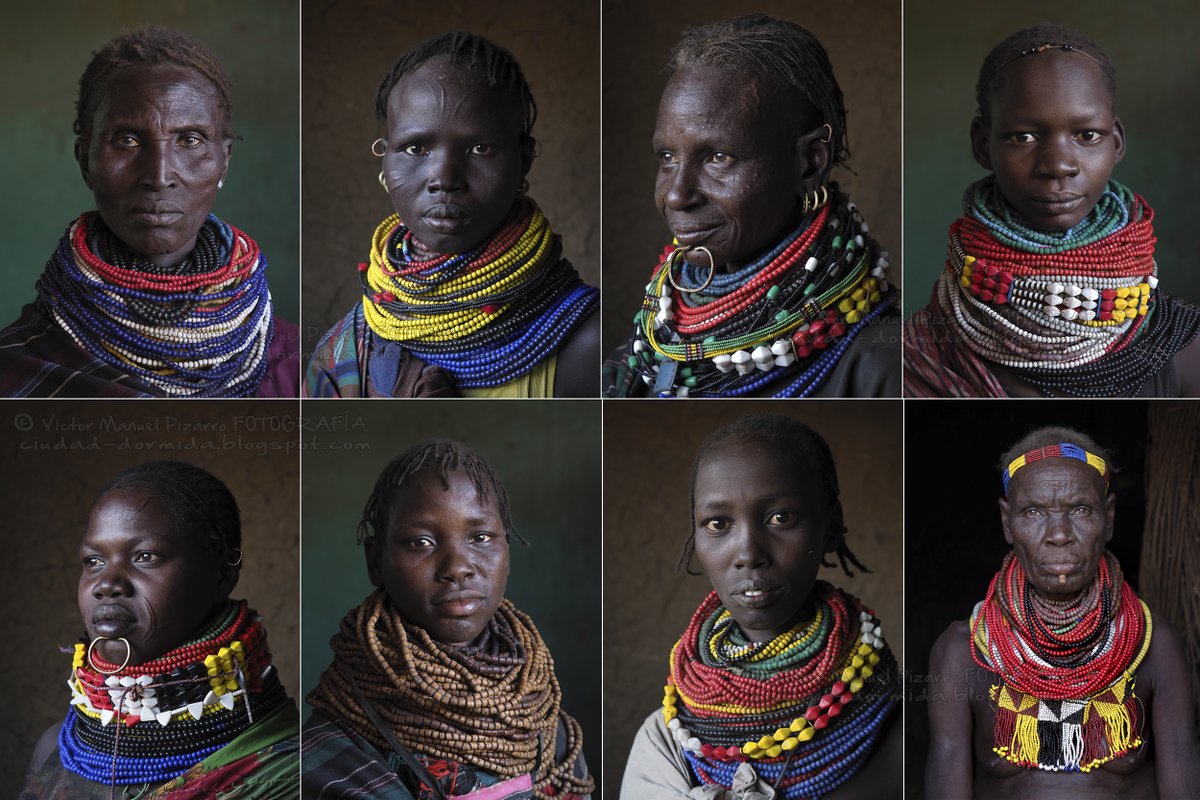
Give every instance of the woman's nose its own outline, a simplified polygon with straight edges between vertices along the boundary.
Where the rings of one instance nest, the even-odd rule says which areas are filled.
[[[445,552],[439,566],[438,575],[439,579],[459,583],[473,576],[476,570],[468,552],[464,548],[450,547]]]
[[[1072,141],[1065,141],[1060,137],[1048,137],[1043,143],[1038,152],[1037,168],[1040,174],[1052,177],[1069,177],[1078,173],[1079,167]]]
[[[169,142],[153,140],[143,141],[141,157],[141,179],[143,184],[149,188],[158,191],[174,186],[177,179],[177,154]]]
[[[753,523],[742,527],[737,533],[736,548],[734,556],[734,566],[740,569],[749,569],[766,565],[770,562],[770,556],[764,542],[765,533],[759,525]]]
[[[699,190],[696,172],[685,164],[681,163],[671,169],[663,172],[660,179],[664,182],[663,204],[668,209],[674,211],[683,211],[701,202],[702,196]]]
[[[427,190],[431,193],[456,191],[463,188],[463,171],[459,156],[453,152],[444,151],[434,153],[429,156],[427,181],[426,182]]]
[[[98,598],[111,597],[130,597],[133,593],[132,585],[125,573],[119,566],[107,565],[101,574],[97,577],[93,586],[93,596]]]

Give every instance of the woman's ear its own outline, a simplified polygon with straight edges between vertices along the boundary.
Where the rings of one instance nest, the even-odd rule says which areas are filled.
[[[1122,123],[1119,118],[1114,119],[1113,131],[1112,135],[1114,140],[1115,146],[1114,164],[1118,163],[1123,158],[1125,151],[1125,135]]]
[[[986,170],[993,171],[992,162],[990,155],[990,132],[987,124],[978,116],[971,121],[970,134],[972,153],[977,163]]]
[[[831,125],[825,123],[812,130],[798,136],[795,141],[796,189],[797,195],[803,195],[818,188],[826,183],[832,167],[833,150]]]
[[[232,594],[240,578],[240,569],[243,559],[241,548],[229,548],[223,556],[219,569],[218,593],[221,595],[220,599],[225,600]]]
[[[378,588],[382,586],[382,582],[381,571],[379,566],[380,544],[378,536],[372,535],[363,539],[364,555],[365,556],[369,579],[373,586]]]

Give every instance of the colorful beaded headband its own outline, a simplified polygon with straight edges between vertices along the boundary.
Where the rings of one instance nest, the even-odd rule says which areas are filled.
[[[1103,476],[1106,493],[1108,489],[1110,474],[1104,459],[1074,444],[1068,443],[1062,443],[1055,445],[1050,445],[1032,450],[1012,460],[1002,475],[1005,493],[1007,496],[1009,483],[1013,475],[1022,467],[1047,458],[1073,458],[1086,463],[1095,468]]]

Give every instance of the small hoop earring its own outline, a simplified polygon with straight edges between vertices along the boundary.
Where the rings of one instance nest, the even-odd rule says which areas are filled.
[[[828,132],[824,138],[818,140],[822,142],[828,144],[831,142],[832,136],[832,128],[829,123],[825,123],[822,127],[826,128]]]
[[[518,196],[522,196],[526,194],[530,187],[528,180],[523,178],[519,186],[518,191]]]
[[[382,157],[386,152],[386,142],[382,137],[378,137],[371,145],[371,153],[377,157]]]
[[[704,245],[694,247],[681,247],[676,249],[667,265],[667,276],[670,283],[677,291],[693,293],[702,291],[710,285],[715,275],[715,261],[711,252]],[[710,262],[707,278],[700,286],[693,288],[685,288],[676,282],[672,269],[678,256],[685,254],[690,251],[704,252]]]
[[[385,191],[389,191],[389,188],[386,182],[383,171],[380,171],[378,178],[379,183]]]
[[[243,554],[240,548],[233,548],[232,551],[236,553],[236,560],[227,559],[226,564],[229,566],[234,567],[239,566],[242,562],[243,558]]]
[[[802,214],[806,215],[811,212],[815,212],[827,204],[829,200],[829,192],[824,184],[811,191],[812,196],[811,200],[807,191],[803,194]]]
[[[222,177],[218,182],[217,186],[218,190],[222,189],[224,185],[224,178]]]
[[[122,671],[128,664],[131,657],[131,648],[127,639],[123,637],[113,639],[106,637],[97,637],[91,641],[88,647],[86,656],[88,664],[98,673],[106,675],[111,675]],[[102,669],[96,666],[93,660],[93,649],[96,643],[101,640],[106,641],[120,641],[125,644],[127,651],[125,659],[121,665],[114,670],[108,671]]]

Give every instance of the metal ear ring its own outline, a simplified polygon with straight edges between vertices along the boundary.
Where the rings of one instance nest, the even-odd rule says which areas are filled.
[[[222,177],[218,182],[217,186],[218,190],[222,189],[224,184],[224,178]]]
[[[378,177],[378,181],[385,191],[389,190],[385,179],[383,171],[380,171]]]
[[[109,637],[97,637],[92,640],[87,649],[86,656],[88,664],[98,673],[106,675],[111,675],[122,671],[129,663],[131,656],[131,648],[127,639],[123,637],[119,637],[114,639]],[[98,641],[119,641],[125,644],[127,651],[125,659],[120,666],[112,670],[104,670],[95,665],[93,658],[93,649]]]
[[[386,142],[382,137],[378,137],[371,145],[371,153],[377,157],[382,157],[386,152]]]
[[[821,142],[828,144],[831,142],[832,136],[832,128],[829,123],[825,123],[822,127],[826,128],[828,132],[826,136],[820,139]]]
[[[528,180],[523,178],[519,186],[518,191],[518,196],[525,195],[528,191],[530,187]]]
[[[242,563],[243,557],[242,551],[238,548],[233,548],[231,551],[231,556],[226,562],[228,566],[234,567],[238,566]],[[236,558],[232,557],[232,553],[236,553]]]

